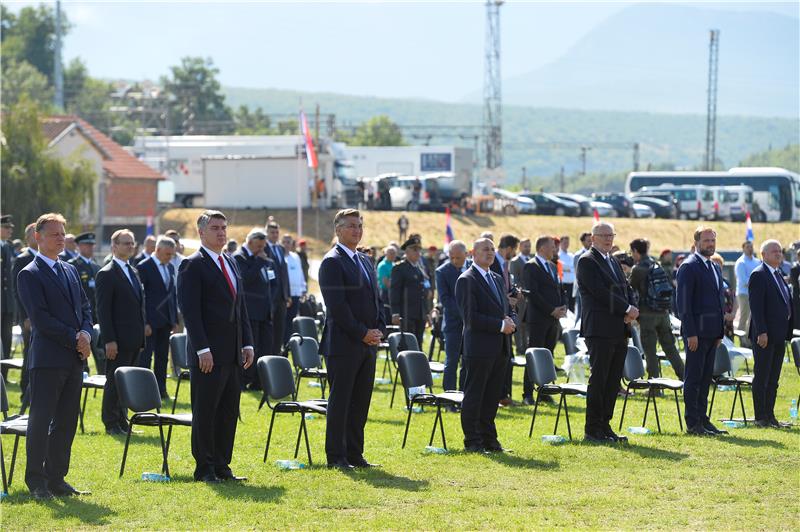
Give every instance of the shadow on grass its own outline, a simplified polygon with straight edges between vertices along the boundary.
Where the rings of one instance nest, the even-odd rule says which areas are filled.
[[[368,423],[384,424],[401,426],[405,426],[405,420],[397,419],[382,419],[376,418],[374,419],[370,419]],[[413,424],[413,418],[412,420],[412,426]]]
[[[530,458],[526,458],[512,454],[504,453],[489,453],[486,457],[500,464],[516,468],[520,468],[542,470],[553,470],[561,468],[559,462],[552,460],[546,461]]]
[[[771,440],[759,439],[755,439],[743,438],[729,434],[720,436],[713,440],[716,441],[747,447],[769,447],[777,449],[785,449],[786,447],[783,443]]]
[[[78,518],[84,523],[95,525],[105,525],[109,524],[108,518],[117,514],[111,508],[90,502],[90,496],[68,497],[60,497],[47,501],[34,501],[31,495],[26,492],[19,492],[21,493],[10,496],[3,500],[3,505],[25,504],[31,502],[46,507],[51,511],[53,519],[74,518]]]
[[[632,443],[628,443],[626,444],[608,444],[609,447],[620,452],[627,452],[641,456],[643,458],[647,458],[674,461],[680,461],[689,457],[689,454],[662,449],[643,446]],[[588,444],[591,445],[598,445],[596,444]]]
[[[428,487],[430,483],[426,480],[417,480],[406,477],[391,474],[385,470],[377,468],[371,468],[369,469],[358,469],[353,472],[348,474],[352,479],[365,482],[377,488],[384,488],[395,489],[413,492],[419,491]]]
[[[285,487],[277,486],[265,486],[251,485],[245,482],[229,482],[210,484],[209,485],[218,495],[230,499],[237,499],[261,502],[279,502],[283,497],[286,491]]]

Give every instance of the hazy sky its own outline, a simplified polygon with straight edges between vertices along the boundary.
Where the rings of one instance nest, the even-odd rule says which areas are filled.
[[[482,86],[485,31],[484,1],[436,2],[205,2],[109,1],[62,1],[62,6],[73,26],[65,41],[63,50],[65,62],[81,56],[93,76],[107,78],[157,79],[185,55],[211,57],[220,70],[220,81],[227,86],[292,89],[390,97],[417,97],[456,102]],[[522,74],[556,59],[595,25],[630,4],[623,2],[531,2],[508,0],[501,9],[502,49],[502,74],[504,78]],[[798,1],[780,3],[702,3],[704,7],[766,10],[798,16]],[[13,10],[39,2],[3,2]]]

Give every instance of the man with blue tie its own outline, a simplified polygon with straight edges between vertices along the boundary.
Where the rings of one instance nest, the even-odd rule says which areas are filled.
[[[699,226],[694,233],[695,253],[691,254],[681,265],[677,273],[677,310],[686,349],[686,360],[684,372],[684,414],[688,433],[695,435],[717,435],[725,433],[710,422],[707,413],[709,387],[712,379],[716,349],[724,334],[722,274],[710,258],[716,252],[716,232],[709,227]]]
[[[285,256],[285,251],[279,240],[280,234],[280,227],[276,221],[271,220],[266,223],[266,233],[267,237],[266,254],[275,263],[276,285],[277,290],[273,294],[272,322],[273,326],[272,347],[272,353],[277,354],[282,352],[284,334],[287,323],[287,310],[292,304],[289,282],[288,267]]]
[[[473,245],[473,265],[459,277],[456,283],[456,296],[464,322],[463,345],[463,362],[465,377],[461,417],[465,451],[470,452],[502,452],[506,451],[499,442],[495,424],[495,418],[503,390],[504,381],[511,354],[511,336],[516,328],[503,284],[503,278],[490,269],[495,259],[495,250],[492,241],[487,238],[479,238]]]
[[[793,309],[789,290],[780,268],[783,261],[782,247],[779,241],[770,239],[762,243],[761,248],[762,262],[752,273],[749,280],[750,322],[749,334],[753,346],[754,374],[752,385],[752,392],[756,421],[755,426],[781,428],[791,426],[780,422],[775,418],[774,410],[786,341],[792,338]]]
[[[90,356],[92,322],[89,302],[82,290],[76,269],[57,258],[64,248],[66,220],[60,214],[50,213],[39,217],[36,223],[34,236],[38,245],[37,257],[19,273],[17,281],[18,296],[31,322],[31,344],[28,355],[30,406],[26,443],[27,458],[25,481],[34,498],[38,500],[52,499],[53,495],[68,496],[81,493],[64,480],[69,470],[71,447],[75,435],[80,407],[83,362]]]
[[[445,344],[445,366],[443,378],[443,385],[445,390],[463,390],[464,376],[463,368],[457,380],[458,369],[461,353],[463,329],[463,320],[455,295],[455,287],[457,279],[468,267],[466,260],[467,249],[465,243],[459,240],[452,240],[449,245],[449,260],[436,269],[436,287],[438,294],[438,300],[443,309],[443,329]]]
[[[139,358],[139,366],[149,368],[154,355],[154,371],[162,399],[169,399],[166,387],[166,378],[170,336],[177,326],[177,301],[174,266],[170,263],[176,252],[176,242],[169,237],[161,236],[155,242],[155,247],[151,253],[140,261],[137,267],[144,289],[147,324],[150,328],[151,333],[146,339],[145,347]]]
[[[96,282],[97,309],[102,341],[105,345],[106,361],[106,384],[104,390],[102,408],[102,418],[107,434],[120,435],[127,433],[129,428],[126,413],[120,406],[114,372],[118,367],[135,366],[139,364],[139,354],[145,343],[145,337],[150,336],[151,330],[145,319],[145,296],[137,270],[128,263],[135,250],[135,236],[129,229],[120,229],[112,234],[112,260],[97,273]]]

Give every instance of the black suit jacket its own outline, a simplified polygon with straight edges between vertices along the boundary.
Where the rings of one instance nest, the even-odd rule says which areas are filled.
[[[382,315],[377,286],[377,278],[368,258],[360,253],[356,254],[369,277],[369,282],[365,282],[363,274],[358,270],[358,266],[339,245],[335,245],[324,257],[319,269],[319,283],[327,310],[326,321],[322,337],[322,352],[329,357],[346,357],[367,352],[374,354],[377,348],[365,345],[362,340],[368,329],[380,329],[385,335],[385,324]]]
[[[67,261],[74,266],[78,272],[81,281],[82,287],[91,305],[93,318],[97,324],[96,295],[96,276],[101,268],[98,264],[93,261],[89,264],[80,256]]]
[[[15,312],[16,301],[14,295],[14,279],[12,276],[12,272],[15,260],[12,245],[7,240],[0,242],[0,312],[12,314]]]
[[[790,278],[792,289],[793,312],[794,316],[794,328],[800,329],[800,261],[796,261],[790,271]]]
[[[722,339],[724,331],[723,316],[724,296],[721,271],[713,262],[711,263],[717,275],[717,287],[714,286],[714,277],[697,254],[693,253],[679,266],[677,274],[677,311],[681,324],[681,332],[686,338],[695,336],[708,339]]]
[[[455,286],[458,278],[462,272],[448,261],[437,268],[436,273],[437,282],[436,287],[438,294],[438,300],[442,307],[444,312],[443,321],[443,331],[448,333],[453,332],[461,332],[463,329],[463,321],[455,294]]]
[[[527,302],[525,320],[532,325],[548,323],[558,320],[551,315],[555,308],[564,305],[561,283],[545,270],[538,258],[534,257],[523,266],[522,284],[524,289],[528,290],[526,297]],[[555,269],[555,264],[550,266]]]
[[[13,292],[14,300],[16,304],[17,318],[17,322],[21,325],[29,317],[19,298],[19,291],[17,285],[17,279],[21,270],[24,268],[34,260],[36,256],[32,249],[26,249],[26,251],[17,256],[14,262],[11,273],[11,277],[9,280],[10,288]]]
[[[272,317],[272,308],[273,304],[272,287],[268,275],[271,270],[275,276],[275,264],[272,259],[255,256],[243,246],[232,255],[238,265],[243,282],[243,287],[249,319],[259,321],[270,321]]]
[[[120,351],[138,350],[144,346],[145,338],[144,328],[146,321],[144,291],[136,268],[131,267],[135,279],[138,284],[138,291],[135,289],[128,276],[113,259],[97,273],[96,281],[97,312],[103,343],[116,342]]]
[[[273,302],[276,306],[279,301],[283,303],[290,299],[290,294],[288,270],[288,266],[285,259],[285,251],[281,248],[283,260],[274,252],[268,240],[265,250],[269,258],[273,261],[276,274],[276,279],[279,290],[275,291]]]
[[[581,296],[581,336],[586,337],[617,338],[630,336],[630,326],[624,323],[624,317],[629,306],[635,303],[633,291],[616,259],[610,259],[611,268],[601,253],[593,248],[581,256],[577,270],[579,288]]]
[[[490,272],[493,278],[501,299],[499,302],[485,279],[474,265],[461,274],[456,282],[456,296],[464,321],[463,356],[488,358],[498,356],[505,356],[510,357],[511,353],[510,335],[506,335],[501,332],[502,321],[505,316],[511,316],[509,305],[503,289],[503,278],[495,272]]]
[[[427,303],[426,290],[424,286],[425,277],[421,270],[404,259],[394,266],[391,271],[390,301],[392,313],[397,314],[404,318],[420,320],[424,318],[427,312]]]
[[[765,264],[761,263],[753,271],[750,277],[748,287],[751,317],[749,335],[753,343],[757,343],[757,338],[760,334],[767,333],[769,345],[776,341],[782,345],[784,341],[792,338],[793,311],[791,299],[786,303],[777,284],[777,280]],[[789,289],[782,277],[780,281],[786,289],[786,294],[790,296]]]
[[[177,322],[177,298],[174,267],[168,263],[169,283],[168,288],[164,283],[156,258],[152,256],[142,260],[137,267],[144,289],[146,306],[145,306],[147,322],[152,328],[173,327]]]
[[[232,296],[221,269],[201,247],[199,251],[184,259],[179,268],[177,289],[179,305],[182,310],[188,338],[187,349],[189,366],[199,366],[197,351],[209,348],[215,365],[232,364],[241,364],[241,348],[253,344],[251,329],[245,301],[242,279],[235,261],[222,255],[236,278],[236,297]]]

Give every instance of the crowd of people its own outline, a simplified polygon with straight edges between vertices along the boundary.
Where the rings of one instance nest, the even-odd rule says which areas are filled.
[[[694,233],[692,251],[674,258],[670,249],[653,258],[648,240],[638,237],[620,250],[612,224],[600,221],[580,236],[580,248],[572,254],[569,235],[529,237],[485,232],[474,242],[451,241],[445,250],[423,245],[421,234],[407,234],[409,222],[398,223],[402,243],[392,242],[382,249],[361,247],[364,223],[357,209],[338,211],[333,221],[336,239],[319,266],[319,283],[325,310],[320,352],[325,357],[330,393],[327,407],[326,454],[330,468],[374,467],[364,456],[364,434],[375,375],[376,353],[387,337],[388,325],[414,335],[421,349],[426,335],[445,347],[444,389],[464,392],[462,405],[449,408],[459,413],[467,452],[504,452],[494,423],[498,408],[534,404],[535,386],[526,370],[519,402],[512,391],[512,360],[532,347],[554,351],[565,326],[578,328],[588,347],[590,366],[584,436],[588,442],[625,442],[610,426],[632,329],[638,329],[649,378],[661,377],[658,344],[684,388],[685,418],[690,435],[721,435],[707,415],[707,399],[717,345],[742,328],[754,358],[753,400],[756,426],[783,427],[773,413],[785,342],[800,325],[800,262],[788,265],[779,241],[763,241],[758,260],[749,241],[735,266],[736,284],[726,279],[713,228],[701,225]],[[318,307],[308,292],[309,260],[305,241],[295,242],[272,217],[248,233],[241,245],[228,239],[226,215],[209,209],[197,221],[200,249],[186,257],[177,231],[146,237],[139,251],[133,231],[121,229],[111,234],[111,252],[102,266],[95,261],[95,234],[66,235],[66,221],[60,214],[45,214],[25,228],[25,247],[16,252],[10,240],[14,227],[10,216],[2,216],[2,341],[4,358],[10,356],[12,324],[19,323],[23,332],[22,405],[30,405],[26,483],[36,499],[81,493],[64,481],[76,427],[82,378],[89,356],[107,377],[101,417],[108,435],[128,434],[127,414],[120,405],[113,372],[124,366],[152,367],[163,399],[169,399],[166,383],[170,335],[185,329],[192,390],[194,478],[199,481],[243,480],[230,469],[241,391],[261,388],[254,363],[260,356],[284,354],[295,315],[316,316]],[[680,356],[672,322],[680,319],[684,357]]]

